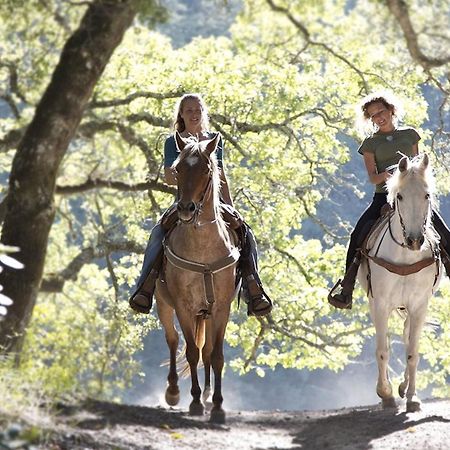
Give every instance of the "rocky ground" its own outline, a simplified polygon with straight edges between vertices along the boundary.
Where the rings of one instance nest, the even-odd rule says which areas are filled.
[[[40,442],[31,447],[9,446],[0,444],[0,448],[19,448],[55,450],[108,449],[139,449],[143,450],[190,449],[200,450],[245,449],[394,449],[422,450],[450,449],[450,400],[428,400],[423,403],[422,412],[405,414],[405,407],[402,403],[397,410],[382,410],[380,406],[348,408],[338,410],[289,412],[273,411],[228,411],[226,425],[216,425],[208,423],[208,416],[191,417],[183,410],[122,405],[104,402],[90,401],[78,406],[61,406],[52,424],[45,433],[41,433]]]

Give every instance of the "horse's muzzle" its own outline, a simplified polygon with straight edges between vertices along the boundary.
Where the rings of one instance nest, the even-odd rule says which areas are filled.
[[[182,222],[186,222],[187,223],[191,222],[194,218],[197,207],[195,203],[191,201],[184,203],[180,201],[178,201],[177,206],[177,210],[179,218]]]
[[[420,250],[425,240],[424,235],[420,235],[419,237],[407,236],[406,239],[406,244],[409,249],[417,251]]]

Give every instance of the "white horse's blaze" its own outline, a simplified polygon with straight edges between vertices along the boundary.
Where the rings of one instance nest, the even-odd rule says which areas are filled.
[[[408,411],[417,411],[420,407],[420,402],[415,393],[416,372],[419,359],[418,349],[420,333],[425,321],[428,301],[438,286],[442,268],[437,269],[437,264],[432,264],[415,273],[403,276],[391,272],[369,260],[365,259],[360,267],[358,278],[364,289],[368,292],[371,316],[376,330],[376,356],[379,372],[377,386],[377,393],[382,399],[384,405],[394,405],[394,400],[388,373],[389,351],[388,334],[388,320],[391,313],[399,307],[404,307],[406,313],[403,336],[406,353],[406,368],[403,381],[398,389],[401,397],[406,394]],[[438,244],[438,237],[431,225],[431,211],[434,181],[427,155],[411,160],[405,157],[400,161],[398,169],[388,182],[388,200],[395,209],[391,224],[391,232],[383,230],[374,241],[369,252],[370,257],[375,255],[395,265],[402,266],[411,265],[431,257]],[[371,291],[368,290],[368,275],[370,271]]]
[[[198,163],[199,159],[197,156],[190,156],[185,160],[187,164],[191,167],[193,167]]]

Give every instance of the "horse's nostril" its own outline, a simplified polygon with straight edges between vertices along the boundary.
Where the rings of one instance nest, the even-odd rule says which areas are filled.
[[[188,205],[187,209],[191,212],[194,212],[195,210],[195,204],[192,202],[191,201]]]
[[[424,242],[425,238],[424,240],[424,236],[421,236],[419,240],[420,246],[422,246]]]
[[[412,247],[414,241],[413,240],[411,237],[408,237],[406,241],[408,246],[411,247]]]

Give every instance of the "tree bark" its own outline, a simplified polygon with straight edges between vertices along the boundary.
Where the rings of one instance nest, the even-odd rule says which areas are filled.
[[[131,24],[136,12],[133,0],[99,0],[91,3],[84,15],[78,28],[66,42],[51,80],[19,145],[11,169],[6,213],[1,238],[2,243],[19,247],[20,251],[13,256],[25,265],[24,269],[16,271],[5,269],[2,274],[3,292],[15,302],[9,307],[7,317],[0,325],[0,347],[5,352],[21,352],[23,337],[34,307],[42,278],[49,233],[55,216],[54,195],[57,174],[61,161],[78,126],[93,90],[112,54],[121,41],[126,30]]]

